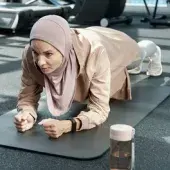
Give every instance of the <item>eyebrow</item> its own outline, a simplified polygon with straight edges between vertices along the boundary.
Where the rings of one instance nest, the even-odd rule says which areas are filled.
[[[43,51],[43,53],[53,53],[53,51],[51,50],[45,50],[47,51]],[[31,50],[37,53],[36,50],[31,47],[33,49]]]

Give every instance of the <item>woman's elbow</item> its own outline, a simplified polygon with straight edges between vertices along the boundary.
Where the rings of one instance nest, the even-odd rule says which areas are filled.
[[[110,109],[107,110],[103,112],[102,111],[102,116],[100,124],[102,124],[107,121],[108,117],[109,117]]]

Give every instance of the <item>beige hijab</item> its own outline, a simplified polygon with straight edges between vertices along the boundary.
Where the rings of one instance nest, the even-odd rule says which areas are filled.
[[[60,67],[58,68],[53,72],[47,75],[44,75],[45,88],[46,90],[48,108],[52,115],[57,116],[61,115],[68,111],[72,103],[74,95],[76,79],[77,75],[77,66],[75,53],[73,48],[71,34],[69,26],[66,20],[65,20],[59,16],[53,15],[49,15],[44,17],[43,17],[36,22],[33,26],[30,35],[30,42],[34,39],[38,39],[46,42],[50,44],[56,48],[61,53],[63,57],[63,61]]]

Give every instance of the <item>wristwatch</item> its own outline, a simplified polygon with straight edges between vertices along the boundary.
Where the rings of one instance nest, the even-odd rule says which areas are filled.
[[[66,120],[70,120],[72,124],[71,132],[73,133],[76,132],[77,128],[76,130],[77,124],[77,123],[75,119],[73,118],[70,118]],[[82,127],[82,122],[79,118],[75,118],[78,120],[79,120],[80,124],[80,126],[78,130]]]
[[[76,132],[77,123],[74,118],[70,118],[66,120],[70,120],[72,124],[71,132],[73,133]]]

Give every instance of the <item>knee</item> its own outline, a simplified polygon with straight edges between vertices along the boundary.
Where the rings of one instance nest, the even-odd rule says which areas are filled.
[[[149,57],[153,55],[157,50],[157,46],[153,41],[147,40],[143,40],[138,43],[138,44],[141,49],[141,50],[145,51],[146,56]]]

